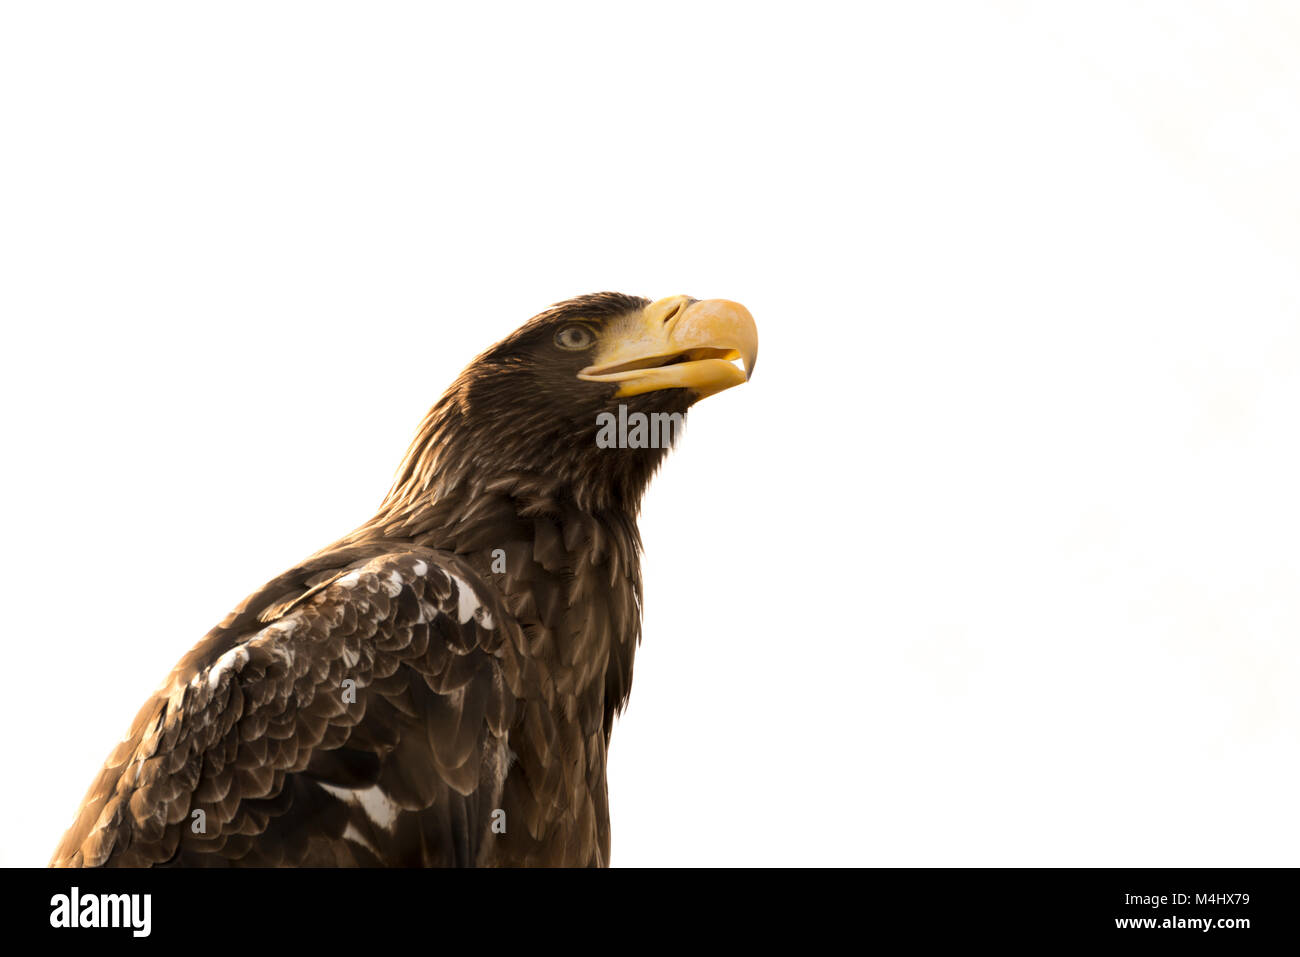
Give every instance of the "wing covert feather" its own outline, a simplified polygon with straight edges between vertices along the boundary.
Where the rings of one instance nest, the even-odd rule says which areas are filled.
[[[510,760],[508,735],[515,718],[523,640],[519,628],[470,569],[452,554],[424,548],[364,557],[336,575],[315,571],[303,594],[276,596],[277,618],[263,623],[252,608],[242,616],[252,627],[202,666],[179,667],[136,717],[131,734],[113,752],[51,863],[57,866],[233,865],[291,866],[472,864],[480,862]]]

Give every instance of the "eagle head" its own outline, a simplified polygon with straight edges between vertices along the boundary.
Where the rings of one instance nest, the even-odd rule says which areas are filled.
[[[463,373],[420,431],[435,442],[417,442],[408,455],[407,477],[420,471],[421,459],[436,450],[442,475],[475,475],[482,480],[527,474],[541,475],[586,507],[634,507],[657,466],[678,436],[687,410],[697,401],[748,380],[757,356],[757,330],[749,310],[737,303],[722,299],[698,300],[682,295],[655,300],[604,291],[560,302],[536,316],[479,357]]]

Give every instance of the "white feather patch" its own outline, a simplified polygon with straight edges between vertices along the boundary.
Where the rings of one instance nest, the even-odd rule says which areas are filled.
[[[343,839],[352,841],[366,848],[377,856],[379,856],[379,852],[353,824],[349,822],[342,836]]]
[[[226,672],[230,670],[240,671],[249,659],[248,651],[241,645],[226,652],[211,666],[208,672],[207,684],[210,689],[215,689]]]
[[[316,782],[324,789],[349,804],[360,807],[380,828],[390,829],[401,809],[376,785],[365,789],[353,789],[343,788],[321,782]]]
[[[457,616],[460,624],[465,624],[472,618],[478,618],[481,625],[490,630],[493,626],[491,615],[485,609],[481,609],[481,605],[475,593],[467,583],[452,573],[451,578],[455,581],[458,591],[458,605]]]

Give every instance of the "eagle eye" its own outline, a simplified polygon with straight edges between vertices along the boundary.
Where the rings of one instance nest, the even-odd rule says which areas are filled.
[[[575,323],[564,326],[556,332],[554,340],[557,346],[568,351],[579,351],[589,348],[595,340],[594,334],[587,326]]]

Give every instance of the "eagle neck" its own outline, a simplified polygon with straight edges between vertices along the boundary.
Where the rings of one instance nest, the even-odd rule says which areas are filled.
[[[603,725],[607,731],[630,694],[634,657],[641,631],[642,582],[636,505],[593,507],[552,476],[530,471],[491,473],[451,470],[435,475],[428,491],[413,499],[390,496],[378,515],[357,534],[450,551],[465,559],[486,586],[497,590],[520,625],[530,656],[539,660],[536,692],[558,709],[578,719],[589,733]]]

